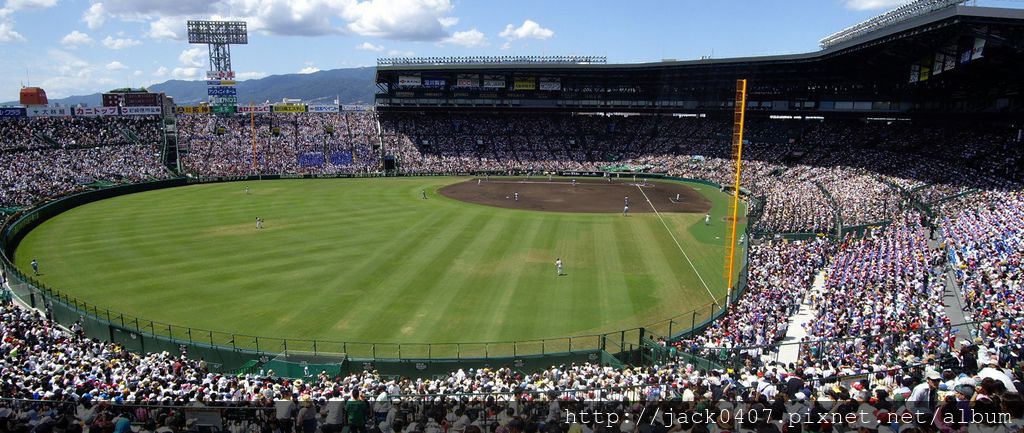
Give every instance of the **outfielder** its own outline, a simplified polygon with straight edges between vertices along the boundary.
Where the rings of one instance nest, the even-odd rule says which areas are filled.
[[[556,266],[557,276],[561,276],[564,275],[563,270],[563,266],[562,262],[559,257],[558,259],[557,257],[555,264]]]

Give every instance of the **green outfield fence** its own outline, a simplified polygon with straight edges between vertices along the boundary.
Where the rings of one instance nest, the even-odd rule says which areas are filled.
[[[547,339],[483,342],[419,343],[388,343],[281,338],[241,334],[189,327],[155,321],[94,305],[40,283],[14,266],[11,260],[14,250],[27,233],[44,221],[74,207],[119,195],[202,183],[293,178],[338,177],[363,177],[358,175],[307,176],[243,176],[208,178],[180,178],[123,185],[77,193],[27,209],[9,219],[0,232],[0,262],[13,294],[24,303],[42,311],[55,321],[67,327],[79,321],[86,336],[120,344],[130,351],[142,353],[162,352],[185,353],[192,358],[205,360],[215,371],[236,371],[244,367],[251,369],[267,364],[282,354],[308,354],[302,365],[317,365],[316,358],[332,359],[341,356],[351,361],[347,368],[371,368],[380,370],[384,365],[397,372],[426,374],[439,368],[450,368],[452,363],[490,365],[513,365],[524,370],[541,368],[563,362],[591,362],[614,363],[609,354],[622,363],[641,364],[663,361],[669,354],[656,340],[673,340],[691,334],[704,328],[726,313],[728,305],[740,297],[746,288],[747,260],[745,248],[736,289],[731,294],[701,307],[640,327],[604,333]],[[689,179],[665,178],[673,180],[694,181]],[[717,187],[713,182],[699,181]]]

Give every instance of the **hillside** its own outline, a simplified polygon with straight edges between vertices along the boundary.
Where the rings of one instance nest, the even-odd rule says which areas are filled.
[[[343,104],[373,103],[375,67],[355,68],[327,70],[309,74],[295,74],[273,75],[262,78],[237,82],[239,103],[260,103],[267,101],[275,102],[285,98],[296,98],[308,101],[329,103],[338,97]],[[207,100],[205,81],[171,80],[147,87],[150,91],[163,92],[173,97],[178,105],[188,105]],[[81,95],[58,99],[50,99],[51,104],[73,105],[84,104],[97,107],[101,102],[100,92],[89,95]],[[18,104],[15,100],[4,104]]]

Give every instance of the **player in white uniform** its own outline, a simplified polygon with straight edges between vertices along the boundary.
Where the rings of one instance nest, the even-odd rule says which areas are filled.
[[[262,229],[263,227],[263,221],[260,217],[256,217],[256,228],[258,229]]]
[[[249,186],[245,186],[245,194],[248,195],[250,194],[250,190]]]
[[[629,207],[628,205],[624,206],[624,207],[622,215],[624,216],[628,216]]]
[[[710,225],[710,214],[706,214],[705,217],[705,225]]]
[[[556,265],[557,276],[562,276],[563,274],[563,266],[562,262],[559,257],[556,260],[555,266]]]
[[[576,181],[577,180],[573,179],[571,181],[572,186],[575,187],[576,185]]]
[[[514,200],[517,201],[519,200],[519,194],[520,193],[516,192],[514,194]]]

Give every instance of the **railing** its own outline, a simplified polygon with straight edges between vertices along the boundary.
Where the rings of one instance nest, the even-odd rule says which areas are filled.
[[[727,305],[740,297],[746,289],[747,259],[744,254],[739,279],[731,299],[721,298],[683,313],[638,327],[594,334],[542,339],[482,342],[389,343],[268,337],[188,327],[146,319],[94,305],[45,285],[23,273],[10,262],[7,255],[24,233],[42,221],[65,210],[62,199],[45,205],[47,212],[41,215],[30,210],[3,227],[3,243],[6,250],[0,262],[14,295],[32,307],[45,311],[48,317],[67,326],[79,322],[87,336],[117,343],[134,352],[186,352],[191,356],[207,360],[215,370],[235,370],[253,359],[266,360],[283,352],[305,352],[315,354],[345,354],[351,358],[394,360],[457,360],[521,358],[570,353],[603,351],[613,354],[629,353],[642,350],[646,341],[660,339],[671,340],[700,330],[725,314]],[[68,208],[93,201],[87,192],[68,197]],[[95,191],[97,200],[118,195],[116,187]],[[246,180],[247,176],[215,179],[195,179],[191,182]],[[145,185],[133,184],[124,189],[129,192],[145,191]],[[151,189],[167,187],[170,183],[155,182]],[[262,178],[286,178],[290,176],[262,176]]]

